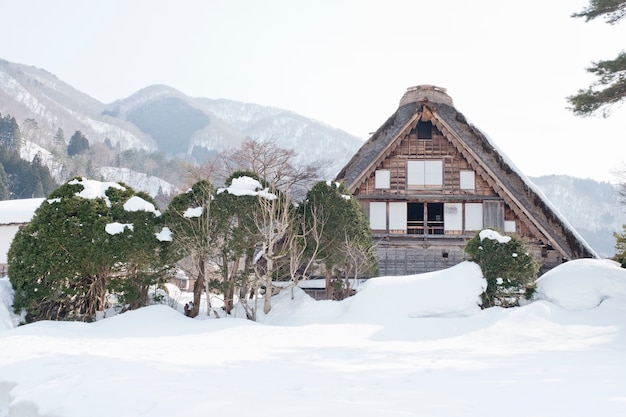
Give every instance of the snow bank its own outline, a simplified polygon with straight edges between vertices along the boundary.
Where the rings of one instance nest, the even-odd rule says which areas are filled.
[[[480,296],[487,284],[478,265],[472,262],[463,262],[455,266],[445,270],[417,275],[405,276],[381,277],[370,279],[355,296],[347,300],[349,307],[348,315],[352,318],[361,321],[379,322],[393,317],[398,318],[407,317],[411,318],[424,317],[449,317],[470,315],[480,311]],[[393,300],[393,308],[376,308],[380,305],[387,305],[387,300]]]
[[[273,299],[272,309],[267,317],[258,320],[269,324],[290,325],[299,325],[334,322],[372,323],[393,326],[403,319],[411,319],[423,317],[461,317],[471,315],[480,311],[480,295],[486,286],[486,282],[478,265],[471,262],[464,262],[448,269],[419,275],[378,277],[369,279],[356,295],[340,302],[332,301],[315,301],[298,288],[294,289],[292,301],[290,291],[286,290]]]
[[[581,310],[595,308],[608,298],[622,298],[626,301],[626,269],[620,267],[618,263],[610,260],[586,259],[580,259],[567,262],[549,271],[537,280],[537,290],[534,298],[548,301],[570,310]]]
[[[7,276],[3,278],[0,278],[0,334],[14,327],[15,321],[11,312],[11,308],[13,301],[13,296],[14,292],[11,284]]]

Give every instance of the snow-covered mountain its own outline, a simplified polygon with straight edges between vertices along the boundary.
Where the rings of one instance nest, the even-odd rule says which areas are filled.
[[[590,179],[582,179],[565,175],[548,175],[550,176],[534,177],[530,178],[543,192],[554,205],[596,251],[600,256],[609,257],[615,255],[615,240],[613,236],[614,232],[622,233],[622,225],[626,224],[626,206],[621,205],[619,201],[616,186],[607,182],[600,182]]]
[[[284,148],[297,150],[300,159],[305,162],[328,160],[330,164],[328,177],[334,176],[363,143],[361,139],[326,124],[283,109],[223,99],[195,98],[189,97],[171,87],[156,85],[145,88],[125,99],[117,101],[107,106],[105,113],[129,121],[154,139],[161,150],[173,155],[184,155],[191,156],[198,162],[218,151],[238,146],[244,138],[248,137],[261,140],[273,140],[278,145]]]
[[[75,131],[81,131],[91,143],[104,143],[119,151],[134,149],[148,151],[160,151],[169,156],[176,156],[200,164],[222,150],[238,146],[245,137],[261,140],[273,140],[280,146],[295,150],[307,162],[325,159],[331,163],[326,176],[332,177],[362,145],[362,139],[323,123],[283,109],[228,100],[190,97],[168,86],[158,85],[149,86],[126,98],[105,104],[77,90],[47,71],[30,66],[0,60],[0,114],[11,114],[20,125],[26,139],[50,151],[54,146],[54,138],[59,129],[63,129],[65,144]]]
[[[92,142],[104,142],[107,138],[113,146],[119,146],[121,150],[133,148],[137,149],[156,150],[156,145],[150,136],[144,134],[132,124],[118,118],[113,118],[102,114],[104,105],[91,97],[75,89],[47,71],[30,66],[0,60],[0,113],[13,116],[20,125],[23,135],[27,135],[29,140],[36,140],[41,147],[50,148],[59,128],[64,131],[66,144],[74,131],[80,131]]]

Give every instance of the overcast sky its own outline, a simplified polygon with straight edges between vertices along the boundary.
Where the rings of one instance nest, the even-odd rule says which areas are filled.
[[[567,109],[566,97],[589,85],[594,78],[584,70],[593,61],[615,58],[626,46],[626,22],[612,26],[601,20],[587,23],[569,16],[587,6],[587,0],[505,2],[501,0],[452,0],[446,1],[402,0],[261,0],[0,0],[0,58],[42,68],[78,89],[105,103],[123,98],[151,84],[166,84],[192,96],[229,99],[279,107],[328,123],[365,139],[397,109],[399,100],[409,85],[432,84],[446,88],[457,109],[489,137],[526,175],[565,174],[616,182],[613,172],[626,167],[626,105],[615,109],[610,119],[574,117]]]

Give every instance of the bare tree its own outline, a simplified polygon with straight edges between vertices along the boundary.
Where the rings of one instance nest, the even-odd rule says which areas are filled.
[[[288,245],[289,249],[289,270],[291,282],[287,288],[291,290],[291,295],[293,300],[293,288],[298,285],[299,280],[307,279],[315,265],[315,262],[319,261],[318,256],[320,252],[326,219],[322,214],[322,207],[315,206],[311,211],[301,210],[300,215],[293,226],[292,232],[289,237]]]
[[[290,239],[289,235],[293,226],[294,209],[287,194],[279,192],[272,186],[270,192],[259,194],[259,209],[256,214],[255,219],[256,228],[260,237],[261,251],[264,261],[264,265],[257,263],[254,268],[256,277],[259,282],[264,300],[263,312],[267,314],[271,309],[271,298],[273,294],[273,277],[277,273],[280,264],[288,255],[290,249],[287,243]]]
[[[167,211],[168,225],[172,231],[176,250],[180,258],[189,257],[190,263],[189,272],[197,279],[193,288],[194,298],[193,305],[190,315],[192,317],[198,316],[202,292],[206,291],[207,313],[210,313],[210,297],[208,273],[208,267],[211,260],[215,258],[215,250],[221,246],[217,241],[215,220],[211,213],[211,207],[213,199],[213,186],[207,181],[199,181],[186,193],[178,196],[173,199]]]
[[[240,148],[223,153],[219,159],[223,165],[220,171],[223,178],[238,170],[254,172],[278,189],[290,192],[293,198],[299,199],[313,183],[320,179],[322,170],[330,165],[329,161],[316,161],[312,163],[302,164],[297,163],[297,152],[292,149],[280,148],[273,139],[263,140],[246,138],[242,143]]]
[[[377,265],[375,252],[376,246],[359,240],[346,234],[344,241],[340,249],[344,259],[343,267],[344,281],[342,298],[350,297],[352,288],[350,281],[357,282],[358,278],[365,274],[370,274]]]

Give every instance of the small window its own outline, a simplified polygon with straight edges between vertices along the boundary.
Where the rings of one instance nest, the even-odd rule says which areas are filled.
[[[432,139],[432,129],[433,127],[431,122],[429,121],[419,121],[417,125],[417,139]]]
[[[475,172],[473,171],[462,171],[464,170],[460,171],[460,189],[463,190],[475,190]]]
[[[504,232],[509,233],[515,233],[516,231],[516,225],[515,221],[509,221],[505,220],[504,223]]]
[[[378,189],[389,189],[390,187],[390,171],[388,170],[377,170],[375,173],[375,188]]]

